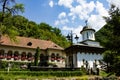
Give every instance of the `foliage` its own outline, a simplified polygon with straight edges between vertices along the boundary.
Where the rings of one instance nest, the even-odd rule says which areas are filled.
[[[18,75],[22,75],[35,76],[44,76],[45,77],[50,76],[63,77],[67,77],[80,76],[82,75],[82,72],[80,71],[43,71],[35,72],[31,71],[33,72],[29,71],[10,71],[9,74],[11,75],[17,76]],[[0,72],[2,74],[8,74],[6,71],[2,71],[4,72]]]
[[[111,72],[112,68],[112,66],[114,63],[114,61],[113,61],[115,58],[114,53],[109,50],[108,50],[104,52],[103,55],[103,61],[107,62],[105,63],[107,64],[103,66],[106,66],[106,72]]]
[[[38,62],[40,53],[40,51],[39,47],[37,47],[36,52],[34,58],[35,59],[34,62],[34,66],[38,66]]]
[[[24,8],[23,4],[19,4],[15,3],[15,0],[0,0],[1,6],[2,9],[0,9],[2,14],[1,17],[0,21],[3,22],[4,20],[4,18],[8,17],[8,14],[14,14],[20,12],[24,12]],[[6,16],[6,14],[7,14],[7,15]]]
[[[109,55],[107,51],[106,55],[104,57],[104,61],[110,64],[111,68],[111,71],[107,71],[110,72],[120,73],[119,66],[116,65],[120,65],[120,56],[119,58],[120,54],[120,10],[116,7],[113,5],[112,4],[110,11],[109,9],[109,13],[110,17],[104,17],[107,23],[103,28],[96,33],[97,40],[101,42],[103,46],[105,46],[108,51],[109,49]]]
[[[62,47],[64,47],[64,48],[69,46],[70,45],[68,41],[66,40],[65,36],[63,36],[60,29],[55,27],[53,27],[43,22],[39,24],[34,23],[36,22],[30,21],[24,17],[19,15],[14,15],[17,14],[20,12],[24,12],[24,6],[23,4],[19,4],[14,1],[16,0],[0,0],[1,7],[0,8],[0,36],[1,34],[4,35],[8,35],[11,39],[15,40],[15,36],[33,37],[34,38],[46,40],[50,40],[54,42]]]
[[[0,35],[7,35],[13,40],[15,40],[15,36],[19,34],[18,33],[15,28],[11,23],[12,23],[12,16],[18,13],[19,12],[24,12],[24,8],[23,4],[18,4],[14,1],[16,0],[0,0],[1,7],[0,8]]]
[[[67,41],[65,36],[63,36],[60,29],[55,27],[54,28],[48,24],[44,23],[36,24],[35,22],[31,21],[30,21],[24,17],[19,15],[15,15],[10,17],[4,18],[4,21],[3,26],[5,27],[0,27],[4,29],[1,29],[3,34],[7,34],[12,38],[17,35],[27,37],[31,37],[44,40],[50,40],[54,42],[62,47],[64,47],[64,48],[69,46],[70,45],[68,41]]]
[[[0,71],[7,71],[8,64],[10,64],[10,71],[20,71],[25,70],[23,71],[27,70],[28,72],[27,68],[23,68],[20,66],[26,65],[27,67],[29,63],[25,62],[15,62],[9,61],[11,62],[4,61],[0,61]]]

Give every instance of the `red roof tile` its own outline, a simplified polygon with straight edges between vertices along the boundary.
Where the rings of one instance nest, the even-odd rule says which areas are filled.
[[[47,49],[51,48],[52,49],[57,49],[62,50],[64,49],[53,42],[49,40],[43,40],[31,38],[23,37],[19,37],[17,36],[16,38],[17,42],[13,41],[11,41],[9,37],[5,36],[2,36],[1,41],[2,42],[1,45],[15,46],[18,47],[33,48],[35,48],[39,47],[41,49]]]

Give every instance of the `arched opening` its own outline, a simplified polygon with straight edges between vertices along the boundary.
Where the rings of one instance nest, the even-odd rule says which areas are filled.
[[[51,61],[54,62],[55,60],[55,54],[53,52],[51,55]]]
[[[26,52],[22,52],[21,56],[21,60],[24,61],[26,58]]]
[[[29,52],[27,56],[28,61],[32,61],[33,60],[32,53]]]
[[[40,61],[39,66],[48,66],[47,59],[48,61],[48,56],[44,55],[45,54],[40,54]]]
[[[10,51],[12,50],[8,51],[7,56],[7,60],[11,60],[12,56],[12,51]]]
[[[60,62],[60,58],[61,59],[59,54],[57,54],[56,57],[57,62]]]
[[[14,53],[14,60],[19,60],[19,53],[20,52],[16,51]]]
[[[0,59],[4,59],[5,58],[4,53],[5,51],[4,50],[0,50]]]
[[[40,54],[40,62],[44,61],[44,54]]]

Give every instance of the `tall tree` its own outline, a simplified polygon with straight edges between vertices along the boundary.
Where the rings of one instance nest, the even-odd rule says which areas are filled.
[[[110,11],[109,9],[109,13],[110,17],[105,17],[105,19],[107,23],[98,33],[95,34],[98,36],[103,36],[101,37],[97,37],[97,41],[98,40],[101,42],[103,42],[103,44],[106,48],[108,50],[112,53],[111,54],[107,54],[105,55],[110,57],[113,58],[111,62],[111,60],[108,60],[104,59],[107,61],[108,64],[108,61],[110,61],[109,63],[113,62],[111,63],[113,64],[110,64],[112,72],[114,72],[118,75],[120,75],[120,69],[118,65],[120,65],[120,12],[119,8],[118,8],[113,5],[112,4]],[[114,55],[114,59],[113,57]],[[105,57],[107,58],[109,57]]]
[[[15,0],[0,0],[1,7],[0,11],[1,9],[0,13],[1,11],[0,16],[0,35],[7,34],[11,39],[16,37],[14,36],[18,34],[13,25],[9,24],[9,21],[11,21],[10,18],[11,20],[11,16],[19,12],[24,12],[24,8],[23,4],[17,4],[16,5]],[[7,20],[8,23],[6,23]],[[7,25],[9,26],[6,26]]]
[[[34,58],[34,66],[38,66],[38,62],[40,54],[40,49],[41,48],[37,47],[36,52]]]
[[[15,0],[0,0],[1,5],[2,9],[1,8],[2,12],[1,10],[2,14],[2,16],[0,21],[3,22],[3,21],[6,16],[6,14],[14,14],[20,12],[24,12],[24,8],[23,4],[15,4]],[[11,2],[13,6],[11,8],[11,4],[10,4]],[[13,5],[13,3],[14,3],[14,4]]]

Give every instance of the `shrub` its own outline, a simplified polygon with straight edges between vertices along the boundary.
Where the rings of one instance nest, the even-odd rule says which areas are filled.
[[[13,76],[17,75],[21,75],[34,76],[50,76],[63,77],[68,77],[79,76],[83,75],[81,71],[38,71],[40,72],[36,71],[38,72],[34,71],[10,71],[9,74],[11,75],[15,75]],[[2,71],[4,72],[0,72],[0,73],[5,75],[8,74],[6,71]]]

